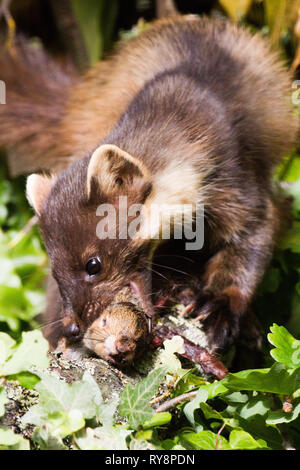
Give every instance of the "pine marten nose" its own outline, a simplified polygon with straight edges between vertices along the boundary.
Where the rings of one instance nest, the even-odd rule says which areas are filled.
[[[80,341],[82,338],[82,334],[80,328],[78,324],[74,322],[72,322],[67,325],[65,325],[64,330],[64,335],[69,341],[74,342]]]

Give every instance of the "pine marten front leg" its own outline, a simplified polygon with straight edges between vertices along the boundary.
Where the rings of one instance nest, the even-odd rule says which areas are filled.
[[[260,281],[271,258],[278,229],[277,207],[270,201],[264,220],[257,221],[255,228],[245,230],[240,234],[235,234],[231,242],[223,244],[222,248],[210,258],[206,266],[202,280],[203,289],[195,302],[192,310],[197,320],[201,321],[207,333],[208,339],[212,348],[226,349],[239,335],[241,322],[248,310],[257,286]]]

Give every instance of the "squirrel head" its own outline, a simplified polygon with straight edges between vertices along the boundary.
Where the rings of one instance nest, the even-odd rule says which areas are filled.
[[[86,347],[101,357],[115,364],[121,365],[125,365],[131,362],[142,353],[147,343],[148,335],[148,330],[147,321],[144,314],[132,303],[128,302],[119,302],[111,305],[97,318],[87,330],[84,336],[83,342]]]

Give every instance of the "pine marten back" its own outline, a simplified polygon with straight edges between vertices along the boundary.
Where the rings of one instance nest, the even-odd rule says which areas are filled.
[[[158,22],[138,37],[123,44],[111,59],[96,66],[74,86],[69,88],[64,111],[49,139],[56,141],[39,157],[27,155],[30,168],[61,170],[68,162],[69,166],[57,176],[49,178],[39,175],[29,176],[27,188],[28,196],[39,217],[41,229],[50,258],[53,276],[59,288],[60,304],[55,313],[62,321],[53,337],[64,335],[71,341],[81,341],[85,331],[111,302],[116,292],[128,284],[140,297],[147,315],[153,316],[151,277],[155,255],[162,245],[160,235],[162,222],[145,223],[152,204],[162,208],[162,221],[167,217],[163,204],[173,205],[181,216],[182,206],[189,204],[194,208],[193,217],[197,217],[197,205],[205,204],[205,261],[195,263],[201,288],[187,310],[202,321],[213,348],[224,347],[238,336],[241,319],[247,312],[257,286],[269,262],[277,238],[282,227],[284,200],[273,191],[271,178],[274,167],[295,143],[298,123],[294,116],[290,96],[290,77],[277,56],[260,37],[224,21],[201,18],[182,17]],[[120,221],[120,197],[126,197],[127,206],[142,205],[143,216],[134,237],[110,237],[98,239],[99,206],[108,205],[114,208]],[[38,137],[31,135],[29,148],[37,149]],[[12,147],[15,143],[6,134],[5,139]],[[126,231],[132,221],[129,217],[126,223]]]

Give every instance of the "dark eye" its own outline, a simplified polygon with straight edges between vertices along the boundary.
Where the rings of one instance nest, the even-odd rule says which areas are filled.
[[[101,270],[102,265],[100,260],[97,256],[97,258],[91,258],[87,263],[85,269],[87,273],[91,276],[99,273]]]

